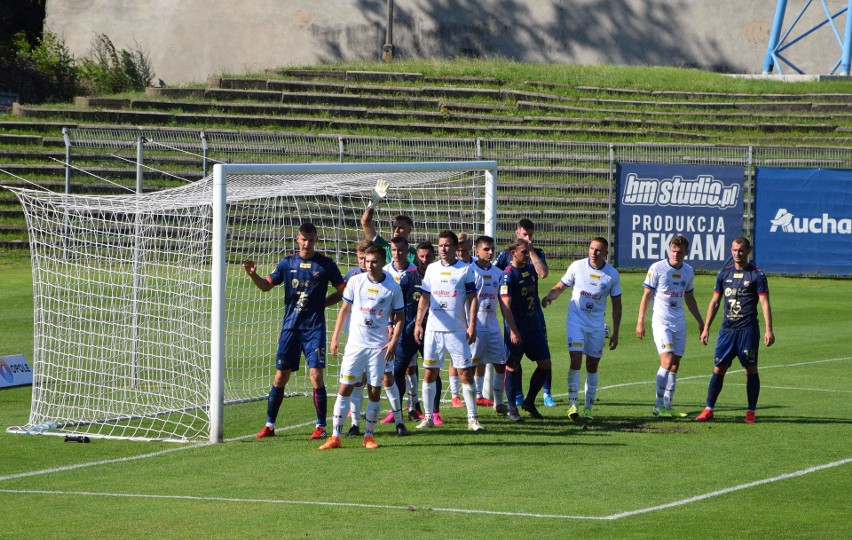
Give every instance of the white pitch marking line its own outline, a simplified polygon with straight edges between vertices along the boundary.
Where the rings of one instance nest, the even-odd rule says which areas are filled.
[[[810,467],[806,469],[780,475],[774,477],[743,484],[672,502],[661,505],[614,514],[605,517],[609,520],[615,520],[636,515],[667,509],[674,507],[685,505],[741,490],[759,486],[801,476],[812,473],[852,463],[852,458],[846,458],[841,460],[821,465]]]
[[[761,386],[761,390],[766,389],[771,389],[795,391],[812,392],[842,393],[848,393],[852,394],[852,390],[841,390],[817,388],[784,387],[780,386],[771,386],[763,384]],[[731,383],[732,386],[746,386],[746,383]],[[726,382],[726,386],[728,385]]]
[[[492,511],[477,509],[408,506],[318,501],[301,501],[266,499],[247,499],[224,497],[209,497],[178,495],[130,494],[79,491],[42,490],[6,490],[0,489],[0,493],[23,494],[60,495],[149,499],[160,500],[183,500],[196,501],[246,503],[255,504],[260,503],[271,504],[334,507],[349,507],[409,511],[426,511],[461,514],[490,515],[547,519],[611,521],[685,505],[742,490],[802,476],[812,473],[841,466],[852,462],[852,457],[769,478],[735,486],[660,505],[603,516],[591,516]]]
[[[127,462],[159,456],[180,451],[199,448],[212,445],[217,443],[204,442],[186,446],[182,446],[154,452],[121,458],[88,462],[46,469],[13,474],[5,476],[0,476],[0,482],[14,479],[68,471],[102,465]],[[276,428],[276,431],[283,431],[313,425],[314,422],[307,422],[302,424],[280,428]],[[224,442],[232,442],[252,437],[255,435],[247,435],[228,439]]]

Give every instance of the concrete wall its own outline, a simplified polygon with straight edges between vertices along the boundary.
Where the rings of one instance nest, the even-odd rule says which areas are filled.
[[[736,73],[760,73],[777,0],[395,0],[394,44],[396,57],[502,56],[526,62],[593,64],[690,66]],[[140,48],[148,53],[158,76],[169,84],[204,81],[209,74],[240,74],[275,67],[311,65],[336,61],[380,58],[385,36],[386,0],[81,0],[47,0],[46,27],[64,38],[74,56],[87,56],[95,33],[107,34],[118,48]],[[797,65],[808,73],[827,74],[841,53],[831,29],[824,27],[789,54]],[[820,9],[810,9],[802,23],[826,19]],[[827,0],[834,12],[846,6],[846,0]],[[802,2],[789,2],[788,19],[792,19]],[[836,21],[842,35],[845,15]]]

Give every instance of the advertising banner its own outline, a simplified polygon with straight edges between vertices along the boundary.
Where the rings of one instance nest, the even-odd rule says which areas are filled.
[[[27,385],[32,384],[32,371],[28,363],[23,355],[19,355],[4,356],[0,357],[0,388]]]
[[[667,257],[668,242],[674,234],[683,234],[690,242],[690,251],[686,261],[696,269],[718,270],[729,259],[731,240],[742,234],[743,216],[743,183],[744,169],[740,166],[720,166],[619,163],[617,171],[617,220],[615,246],[615,265],[624,268],[646,268],[655,262]]]
[[[759,167],[755,179],[755,262],[766,272],[831,275],[852,275],[852,171],[825,169],[794,169]]]

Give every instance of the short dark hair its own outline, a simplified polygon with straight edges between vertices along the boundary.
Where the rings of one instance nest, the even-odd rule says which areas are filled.
[[[435,249],[432,243],[428,241],[424,241],[419,243],[416,245],[416,251],[425,250],[423,249],[428,250],[434,254]]]
[[[310,234],[317,234],[317,230],[314,224],[310,222],[303,222],[297,231],[303,235]]]
[[[449,230],[444,230],[439,233],[438,237],[439,239],[444,238],[450,239],[453,245],[457,247],[458,245],[458,237],[453,231]]]
[[[370,254],[375,255],[379,255],[384,262],[385,258],[385,250],[381,247],[375,244],[374,244],[364,249],[365,256]]]
[[[395,227],[397,222],[401,222],[405,223],[408,227],[413,228],[413,221],[409,216],[405,215],[398,215],[394,217],[393,224],[391,225]]]
[[[390,239],[389,243],[392,244],[396,245],[403,244],[408,245],[408,242],[409,243],[407,239],[401,236],[396,236],[391,239]]]
[[[674,245],[680,247],[682,247],[688,251],[689,247],[689,241],[684,235],[678,234],[672,237],[669,243],[670,246]]]
[[[746,238],[742,236],[738,236],[732,240],[732,243],[736,243],[741,245],[745,247],[746,249],[751,250],[751,245],[750,241]]]
[[[519,220],[517,226],[529,232],[533,232],[535,228],[534,224],[531,220],[527,218],[522,218],[524,219]]]
[[[495,240],[490,236],[486,235],[482,235],[476,238],[475,245],[477,248],[481,245],[487,243],[494,244]]]
[[[601,243],[604,247],[607,251],[609,247],[609,243],[608,240],[602,237],[596,237],[592,239],[590,243],[595,241]]]

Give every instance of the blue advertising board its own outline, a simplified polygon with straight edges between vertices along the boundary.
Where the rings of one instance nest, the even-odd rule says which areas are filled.
[[[852,275],[852,170],[796,169],[759,167],[755,179],[755,262],[766,272],[819,274],[824,275]]]
[[[674,234],[683,234],[690,242],[690,252],[687,259],[692,268],[718,270],[729,257],[731,240],[742,234],[743,216],[743,183],[744,169],[740,166],[707,166],[699,165],[619,163],[617,171],[617,220],[615,244],[616,266],[624,268],[645,268],[668,256],[668,242]]]

